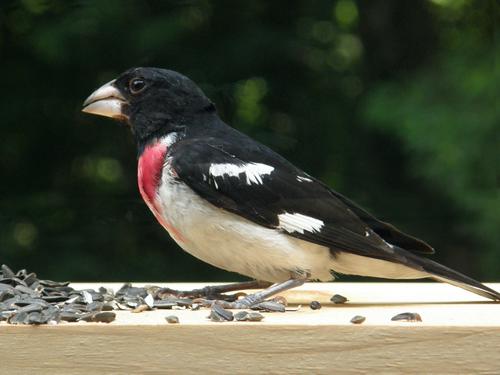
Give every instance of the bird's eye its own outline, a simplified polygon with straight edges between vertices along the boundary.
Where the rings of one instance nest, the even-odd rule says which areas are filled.
[[[132,94],[136,94],[142,91],[146,87],[146,83],[144,79],[140,78],[133,78],[129,83],[129,87],[130,91]]]

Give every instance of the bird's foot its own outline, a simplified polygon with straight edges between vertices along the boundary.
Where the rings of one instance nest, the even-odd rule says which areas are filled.
[[[244,309],[248,308],[259,309],[269,311],[285,311],[285,307],[286,303],[280,303],[275,300],[266,301],[267,298],[274,296],[289,289],[302,285],[306,279],[298,279],[292,278],[280,283],[274,284],[265,289],[252,294],[246,295],[244,298],[230,301],[207,299],[202,298],[196,301],[207,307],[211,307],[216,302],[226,309]]]
[[[157,291],[156,297],[163,299],[170,295],[180,298],[202,299],[211,300],[218,300],[226,302],[232,302],[237,300],[244,293],[226,294],[224,293],[235,291],[249,289],[258,289],[268,287],[270,283],[263,282],[254,280],[254,281],[212,286],[207,286],[203,288],[190,290],[191,291],[182,291],[169,288],[162,288]]]
[[[210,286],[208,286],[203,288],[190,290],[190,291],[177,290],[169,288],[162,288],[156,292],[156,296],[161,299],[169,298],[167,296],[173,296],[179,298],[202,299],[207,299],[227,301],[234,301],[237,297],[233,295],[224,294]]]

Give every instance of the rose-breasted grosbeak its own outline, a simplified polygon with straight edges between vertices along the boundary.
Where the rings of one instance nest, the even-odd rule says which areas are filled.
[[[390,224],[379,220],[348,199],[298,168],[270,149],[224,123],[219,117],[214,105],[194,82],[177,72],[155,68],[133,68],[96,90],[84,103],[83,112],[115,118],[129,124],[138,148],[138,180],[140,193],[155,217],[184,250],[207,263],[260,280],[275,283],[270,287],[236,302],[235,307],[246,307],[284,290],[297,286],[310,279],[331,280],[334,273],[401,279],[431,278],[449,283],[494,300],[500,300],[500,293],[460,273],[419,255],[435,252],[428,244],[399,230]]]

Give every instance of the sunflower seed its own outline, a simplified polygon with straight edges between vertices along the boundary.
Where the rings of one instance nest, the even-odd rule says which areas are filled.
[[[65,304],[71,304],[77,301],[80,297],[81,296],[76,295],[74,296],[73,296],[64,301]]]
[[[12,300],[13,300],[11,304],[11,305],[15,305],[20,307],[25,306],[32,304],[40,304],[44,306],[48,306],[49,304],[45,301],[42,299],[34,298],[29,296],[23,295],[19,296],[15,296]],[[5,303],[9,303],[9,301],[5,301]]]
[[[131,310],[132,313],[139,313],[152,309],[146,304],[142,304]]]
[[[100,312],[94,315],[93,320],[95,322],[100,322],[109,323],[115,320],[116,316],[117,315],[113,312],[107,311],[103,312]]]
[[[118,304],[114,301],[109,301],[111,302],[107,302],[103,303],[102,307],[102,311],[110,311],[119,309]]]
[[[335,304],[343,304],[347,302],[348,300],[347,298],[341,295],[337,294],[336,294],[332,296],[330,300],[332,302]]]
[[[391,321],[398,321],[417,322],[422,322],[422,320],[421,316],[417,313],[405,312],[406,313],[401,313],[396,315],[391,318]]]
[[[27,270],[25,269],[21,269],[16,272],[16,276],[20,278],[25,278],[27,274]]]
[[[93,300],[92,296],[88,291],[84,290],[82,292],[82,296],[85,303],[89,304],[93,302]]]
[[[139,297],[146,297],[148,293],[145,288],[135,287],[128,283],[127,283],[122,286],[122,288],[115,294],[118,296]]]
[[[11,278],[15,277],[15,273],[7,266],[8,265],[2,264],[0,268],[2,273],[3,278]]]
[[[40,312],[43,310],[43,306],[40,304],[36,303],[32,303],[32,304],[22,307],[17,310],[17,313],[25,312],[27,313],[36,312]]]
[[[86,307],[86,311],[101,311],[104,303],[95,301],[91,303],[89,303]]]
[[[19,313],[15,313],[10,316],[7,321],[11,324],[27,324],[29,318],[29,314],[26,312],[21,312]]]
[[[310,306],[311,309],[313,310],[317,310],[321,309],[322,305],[321,304],[319,301],[311,301]]]
[[[223,308],[223,307],[216,303],[213,303],[210,315],[210,319],[213,321],[230,321],[234,320],[234,317],[232,312]]]
[[[173,324],[179,323],[179,318],[177,316],[173,315],[168,315],[170,316],[165,317],[165,319],[168,323]]]
[[[27,285],[31,287],[37,281],[37,275],[34,273],[30,273],[24,277],[24,281]]]
[[[97,313],[98,312],[89,312],[80,315],[78,320],[81,321],[90,322],[94,321],[94,318]]]
[[[152,295],[151,294],[147,294],[147,295],[144,299],[144,301],[149,308],[153,308],[154,304],[154,299]]]
[[[50,321],[59,322],[60,320],[60,309],[54,306],[49,306],[43,310],[41,311],[42,317],[44,322],[47,323]]]
[[[32,297],[37,297],[38,295],[38,293],[29,287],[22,285],[16,285],[14,289],[24,294],[26,294]]]
[[[12,286],[8,284],[6,284],[0,283],[0,292],[5,291],[9,291],[14,292],[15,288]]]
[[[271,312],[285,312],[285,307],[283,304],[272,301],[264,301],[262,302],[251,306],[252,311],[253,310],[257,310]]]
[[[262,314],[254,312],[249,312],[246,318],[247,321],[260,321],[264,319],[264,316]]]
[[[48,296],[44,296],[40,297],[45,301],[51,303],[63,302],[67,300],[68,298],[67,296],[59,295],[52,295]]]
[[[18,292],[14,290],[14,288],[11,289],[13,290],[6,290],[0,291],[0,302],[2,302],[6,301],[15,297]]]
[[[72,311],[62,311],[60,314],[60,319],[64,321],[71,322],[75,322],[79,320],[79,313],[74,310]]]
[[[221,316],[217,314],[212,311],[211,311],[209,315],[207,318],[214,322],[225,322],[226,320]]]
[[[353,317],[350,321],[351,323],[356,324],[361,324],[367,319],[363,316],[357,315]]]
[[[27,321],[28,324],[34,324],[38,325],[41,324],[46,323],[43,318],[41,313],[39,312],[33,312],[29,314]]]
[[[68,281],[62,282],[58,282],[50,280],[40,280],[40,284],[46,287],[58,288],[59,287],[64,287],[68,286],[70,282]]]
[[[15,310],[4,310],[0,311],[0,321],[4,321],[9,319],[11,316],[15,314]]]
[[[191,307],[193,303],[193,300],[188,298],[180,298],[182,299],[177,299],[176,302],[178,306],[187,307]]]
[[[172,309],[172,307],[178,305],[174,302],[172,302],[165,300],[158,300],[156,301],[155,301],[153,306],[156,308],[161,309]]]
[[[234,319],[237,321],[243,321],[247,320],[248,312],[246,311],[239,311],[238,313],[234,314]]]
[[[16,277],[13,277],[9,278],[2,278],[0,279],[0,283],[10,285],[14,287],[17,285],[21,285],[26,286],[28,285],[22,280]]]
[[[103,300],[106,302],[109,302],[114,300],[115,296],[113,289],[101,287],[99,289],[99,293],[103,296]]]

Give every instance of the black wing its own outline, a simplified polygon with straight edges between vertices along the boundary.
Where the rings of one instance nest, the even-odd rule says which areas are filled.
[[[174,145],[168,155],[172,166],[179,178],[210,203],[266,227],[280,229],[289,235],[332,248],[333,252],[340,250],[371,257],[394,261],[398,258],[387,243],[417,252],[432,252],[432,248],[423,242],[400,232],[394,227],[378,220],[341,195],[335,192],[319,181],[306,174],[266,147],[258,143],[244,139],[238,148],[233,142],[213,138],[209,139],[188,139],[180,141]],[[304,227],[300,230],[287,230],[280,226],[279,215],[287,213],[304,215],[322,222],[321,228],[310,228]],[[253,177],[245,172],[250,167],[263,167],[268,172]],[[214,166],[231,166],[232,173],[212,173]]]

